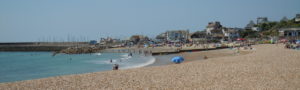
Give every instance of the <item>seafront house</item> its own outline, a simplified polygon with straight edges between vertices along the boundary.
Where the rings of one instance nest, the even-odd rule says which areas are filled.
[[[191,34],[190,35],[192,43],[196,44],[200,44],[205,43],[207,42],[207,38],[209,37],[211,37],[207,35],[205,31],[197,31]]]
[[[108,38],[100,38],[100,42],[99,40],[100,45],[104,45],[108,44],[113,43],[113,39],[110,37],[106,37]]]
[[[222,24],[221,26],[220,22],[216,21],[217,22],[209,22],[206,28],[206,33],[209,35],[217,34],[218,33],[222,33],[221,28],[222,30]]]
[[[142,44],[150,40],[149,39],[147,36],[139,35],[132,35],[129,40],[130,41],[134,44]]]
[[[285,16],[279,21],[282,22],[286,22],[290,20]]]
[[[216,21],[217,22],[209,22],[206,28],[206,34],[210,36],[210,37],[207,38],[207,39],[215,41],[217,40],[218,41],[224,38],[223,29],[222,31],[223,28],[220,22]]]
[[[121,43],[121,40],[119,39],[114,39],[110,37],[106,37],[108,38],[100,38],[99,44],[102,45],[109,45]]]
[[[189,30],[173,30],[165,32],[166,40],[169,42],[180,42],[184,43],[188,42],[190,38],[189,35]]]
[[[247,30],[251,30],[255,25],[254,21],[252,20],[246,25],[245,29]]]
[[[234,28],[223,28],[222,31],[224,35],[223,41],[227,41],[231,42],[235,40],[240,37],[238,30],[237,30]]]
[[[296,22],[300,22],[300,14],[296,14],[295,21]]]
[[[297,28],[281,28],[279,31],[279,35],[281,38],[292,39],[300,39],[300,27],[295,27]]]
[[[162,42],[166,42],[167,41],[166,37],[166,33],[162,33],[156,36],[156,38],[157,42],[162,43]]]
[[[253,23],[255,22],[251,20],[246,26],[244,29],[247,30],[260,31],[260,28],[255,26],[257,24]]]
[[[267,17],[258,17],[257,20],[257,24],[260,24],[269,22]]]

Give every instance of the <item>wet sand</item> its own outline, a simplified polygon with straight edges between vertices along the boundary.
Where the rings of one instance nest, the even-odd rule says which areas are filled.
[[[99,72],[83,74],[62,76],[31,80],[9,83],[0,83],[0,90],[20,89],[22,90],[43,89],[55,89],[74,90],[83,89],[87,90],[110,89],[160,89],[175,89],[179,90],[188,89],[206,89],[245,90],[286,90],[300,90],[300,51],[294,50],[284,49],[282,45],[270,45],[266,44],[264,45],[258,45],[254,46],[255,50],[250,53],[243,55],[238,54],[230,56],[224,56],[212,58],[208,55],[209,58],[205,60],[197,60],[180,64],[175,64],[151,67],[138,68],[132,69],[113,71]]]

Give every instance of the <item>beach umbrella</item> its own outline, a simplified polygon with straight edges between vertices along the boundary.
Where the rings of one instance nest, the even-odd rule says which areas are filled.
[[[178,64],[184,61],[184,58],[180,56],[175,56],[177,57],[174,57],[170,60],[173,62]]]

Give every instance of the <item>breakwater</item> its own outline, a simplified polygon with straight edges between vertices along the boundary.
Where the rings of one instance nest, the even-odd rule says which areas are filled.
[[[80,47],[89,46],[87,42],[50,42],[52,43],[46,42],[14,42],[12,43],[0,43],[0,51],[60,51],[64,49],[67,49],[69,47]]]
[[[19,45],[21,46],[0,46],[0,51],[58,51],[68,48],[68,46],[25,46]]]

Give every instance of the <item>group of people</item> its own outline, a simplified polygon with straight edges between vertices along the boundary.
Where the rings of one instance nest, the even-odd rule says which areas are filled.
[[[239,46],[231,46],[231,49],[235,50],[234,53],[235,54],[239,54],[241,49],[244,50],[253,50],[253,48],[251,44],[247,43],[244,43]]]
[[[118,64],[114,64],[113,66],[113,70],[118,70],[119,69],[119,65]]]
[[[113,64],[113,70],[118,70],[119,68],[119,64]],[[133,56],[133,54],[131,53],[129,53],[128,56]],[[114,60],[110,59],[110,63],[113,63],[113,61]],[[120,61],[121,62],[122,62],[121,58]]]
[[[248,49],[252,50],[253,49],[251,44],[247,44],[243,45],[243,47],[246,51]]]
[[[282,42],[285,44],[285,48],[290,49],[300,49],[300,40],[289,40],[285,42]]]
[[[285,46],[285,48],[290,49],[300,49],[300,44],[292,43],[286,43]]]
[[[113,64],[113,68],[111,69],[115,70],[118,70],[119,68],[119,64]],[[110,59],[110,63],[113,63],[113,61],[114,60]]]

